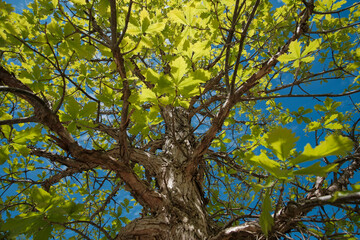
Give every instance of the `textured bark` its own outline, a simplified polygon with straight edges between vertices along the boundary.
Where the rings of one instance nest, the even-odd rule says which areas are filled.
[[[160,158],[155,157],[150,154],[144,154],[134,151],[135,157],[139,162],[143,162],[151,170],[151,174],[155,177],[159,186],[159,192],[164,200],[164,205],[148,216],[137,219],[128,224],[119,235],[117,239],[180,239],[188,240],[195,239],[206,239],[209,235],[209,225],[201,188],[196,176],[189,176],[186,170],[186,165],[191,158],[195,144],[187,110],[179,107],[175,108],[167,107],[161,110],[167,125],[165,135],[165,140]],[[145,158],[152,159],[151,161],[144,161]],[[148,165],[153,161],[155,165]]]
[[[189,114],[185,109],[180,107],[174,108],[168,107],[163,110],[163,116],[167,125],[165,141],[163,148],[163,158],[166,159],[165,163],[157,174],[157,177],[161,193],[166,196],[167,204],[165,211],[171,223],[170,232],[174,239],[204,239],[208,235],[207,216],[203,200],[203,194],[201,190],[201,183],[197,182],[196,175],[189,176],[186,171],[186,165],[191,159],[195,145],[195,141],[189,119]]]

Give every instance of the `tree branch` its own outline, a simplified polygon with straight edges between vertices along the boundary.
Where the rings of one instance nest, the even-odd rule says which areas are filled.
[[[35,95],[30,88],[25,85],[19,80],[9,73],[4,68],[0,67],[0,83],[9,86],[1,89],[10,90],[17,95],[22,98],[34,107],[34,113],[39,122],[48,127],[51,131],[56,133],[59,137],[61,147],[66,151],[70,153],[73,158],[80,162],[87,164],[92,164],[100,166],[103,168],[115,171],[127,185],[135,198],[144,206],[150,207],[154,212],[163,206],[163,200],[161,196],[139,179],[132,169],[127,164],[122,161],[119,161],[115,158],[110,156],[105,152],[85,149],[78,144],[60,121],[58,116],[53,112],[49,108],[43,100]],[[125,130],[123,134],[127,134]]]
[[[256,11],[260,3],[260,0],[256,0],[255,4],[244,28],[241,34],[241,38],[240,39],[238,53],[234,69],[233,77],[231,83],[230,90],[230,94],[233,94],[235,89],[235,85],[237,74],[238,68],[240,64],[240,59],[243,51],[244,45],[245,40],[247,36],[248,30],[253,19],[254,19]]]
[[[275,95],[263,97],[257,97],[243,98],[239,98],[239,101],[248,101],[265,100],[270,99],[285,98],[289,98],[312,97],[340,97],[352,95],[360,92],[360,90],[356,90],[352,91],[338,94],[330,94],[332,93],[324,94],[295,94],[279,95]]]
[[[37,120],[35,116],[31,116],[31,117],[22,118],[12,119],[4,120],[0,120],[0,126],[3,125],[10,125],[22,123],[37,122]]]
[[[304,26],[307,26],[307,22],[311,15],[314,7],[313,5],[307,7],[300,13],[300,22],[294,32],[293,36],[280,48],[278,52],[265,62],[259,70],[255,73],[247,80],[235,91],[233,95],[229,95],[227,99],[220,108],[218,113],[212,121],[212,125],[205,134],[201,141],[197,146],[194,152],[192,159],[189,163],[187,167],[187,172],[191,175],[195,174],[198,164],[201,158],[207,151],[216,135],[221,129],[225,120],[229,114],[231,109],[237,102],[241,101],[241,96],[252,88],[257,85],[259,80],[271,71],[272,69],[278,62],[277,58],[287,52],[289,48],[290,43],[298,39],[302,35],[304,30]]]

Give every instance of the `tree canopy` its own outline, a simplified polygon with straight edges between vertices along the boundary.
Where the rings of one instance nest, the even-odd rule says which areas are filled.
[[[258,0],[147,0],[35,0],[22,10],[0,0],[0,238],[9,239],[184,239],[358,239],[360,235],[360,184],[357,180],[360,166],[360,83],[359,70],[360,62],[359,31],[360,3],[343,0],[286,0],[280,1]]]

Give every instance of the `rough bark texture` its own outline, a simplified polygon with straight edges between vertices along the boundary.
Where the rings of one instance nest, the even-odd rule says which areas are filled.
[[[201,185],[195,176],[189,176],[186,171],[186,165],[191,158],[195,144],[188,112],[184,108],[176,107],[167,107],[161,110],[167,126],[164,138],[165,142],[162,147],[162,152],[161,156],[162,161],[162,165],[157,168],[153,168],[152,173],[156,180],[159,187],[159,192],[164,200],[164,205],[150,216],[135,220],[127,226],[125,231],[120,235],[125,239],[206,239],[209,235],[209,228],[206,209],[203,201],[204,197],[201,189]]]

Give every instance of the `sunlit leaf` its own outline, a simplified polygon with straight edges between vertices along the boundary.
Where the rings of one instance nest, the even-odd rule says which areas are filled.
[[[168,17],[173,21],[177,23],[184,24],[188,23],[187,22],[184,16],[184,15],[183,11],[177,9],[173,9],[175,10],[171,10],[168,14]]]
[[[276,156],[281,160],[286,160],[289,156],[291,149],[293,149],[299,137],[295,137],[295,134],[289,129],[284,128],[280,126],[270,131],[267,135],[266,141],[269,145],[269,148],[273,150]]]
[[[79,5],[85,5],[86,4],[86,0],[69,0],[72,2]]]
[[[36,140],[36,139],[41,137],[42,136],[41,131],[42,130],[38,127],[34,128],[28,128],[24,130],[18,132],[12,141],[18,144],[26,144],[27,141],[31,141]]]
[[[272,208],[271,204],[271,200],[269,190],[267,190],[265,194],[265,196],[262,203],[262,210],[260,216],[259,221],[261,228],[262,232],[266,235],[264,236],[268,236],[268,234],[271,230],[274,224],[274,220],[271,214]]]
[[[9,154],[10,154],[9,150],[9,146],[7,145],[3,146],[0,146],[0,165],[4,163],[8,158],[9,160]]]
[[[48,207],[50,206],[52,197],[50,194],[41,188],[34,187],[32,190],[31,196],[36,205],[38,209],[43,211],[44,210]]]
[[[161,22],[157,23],[155,23],[150,25],[147,29],[146,32],[151,34],[160,32],[163,30],[164,30],[165,26],[165,23]]]
[[[179,83],[180,81],[187,71],[188,70],[187,65],[183,57],[179,56],[181,57],[179,57],[171,63],[172,74],[173,74],[174,79],[175,83]]]
[[[143,101],[147,101],[152,102],[156,101],[157,98],[155,93],[150,89],[146,88],[143,88],[142,90],[142,94],[140,96],[140,100]]]
[[[291,160],[291,163],[295,165],[304,162],[310,161],[324,157],[332,155],[340,155],[344,154],[349,151],[351,151],[353,146],[353,142],[348,138],[340,135],[331,135],[326,137],[324,141],[322,141],[319,145],[314,148],[312,148],[309,143],[305,147],[303,152],[297,157]]]
[[[288,175],[288,171],[286,170],[282,170],[280,164],[277,162],[273,160],[269,159],[265,153],[261,153],[260,155],[248,154],[246,158],[247,161],[256,166],[260,166],[266,170],[271,174],[277,178],[280,179],[286,179]]]
[[[304,56],[305,56],[311,52],[318,50],[319,47],[321,43],[321,39],[317,39],[310,42],[310,43],[305,49],[302,54]]]
[[[337,164],[330,164],[326,166],[322,167],[320,166],[320,162],[317,162],[312,165],[308,167],[304,168],[294,171],[294,174],[297,175],[312,175],[325,177],[329,172],[336,172],[337,170]]]

